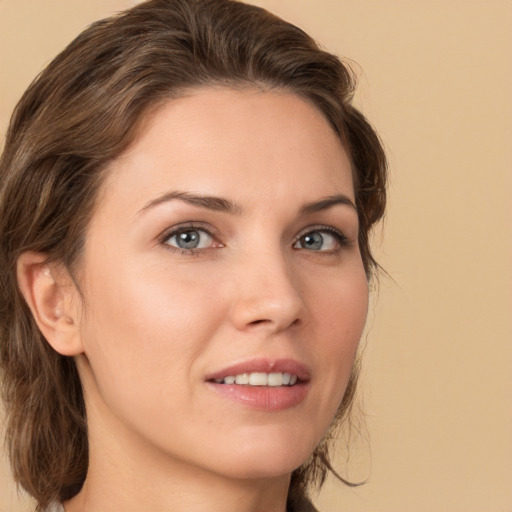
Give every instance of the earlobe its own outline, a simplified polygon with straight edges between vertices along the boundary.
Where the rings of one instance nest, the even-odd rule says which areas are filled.
[[[75,285],[68,272],[63,266],[55,263],[46,263],[46,255],[39,253],[25,252],[17,260],[17,278],[20,289],[42,334],[51,346],[62,355],[74,356],[83,352],[78,323],[78,292]]]

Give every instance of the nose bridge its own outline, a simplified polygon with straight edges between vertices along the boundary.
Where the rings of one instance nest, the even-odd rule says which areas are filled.
[[[250,326],[265,326],[273,331],[280,331],[303,320],[304,308],[300,287],[300,281],[293,268],[291,260],[278,244],[272,245],[268,244],[259,250],[249,251],[240,263],[237,275],[237,291],[232,313],[233,319],[238,329],[244,329]]]

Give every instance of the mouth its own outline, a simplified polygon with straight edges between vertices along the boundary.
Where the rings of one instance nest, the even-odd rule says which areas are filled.
[[[235,375],[231,375],[221,378],[213,379],[213,383],[230,385],[234,384],[248,386],[267,386],[272,387],[289,386],[293,386],[302,381],[300,381],[297,375],[289,373],[275,372],[270,373],[260,372],[253,372],[249,373],[243,373]]]
[[[275,412],[294,407],[300,404],[306,397],[309,390],[310,372],[306,366],[294,360],[278,360],[274,361],[263,359],[258,359],[231,366],[206,377],[206,383],[212,390],[229,400],[233,400],[249,408],[267,412]]]
[[[310,380],[310,372],[307,366],[293,359],[279,359],[275,360],[259,358],[232,365],[214,373],[207,375],[205,380],[218,384],[269,387],[294,386],[300,383],[306,382]]]

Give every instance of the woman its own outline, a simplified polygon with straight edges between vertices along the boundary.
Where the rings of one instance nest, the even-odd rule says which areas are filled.
[[[351,103],[354,84],[351,74],[337,58],[321,50],[304,32],[259,8],[227,0],[152,0],[88,28],[57,57],[28,89],[13,115],[0,165],[0,229],[1,253],[0,346],[9,453],[16,480],[37,500],[39,510],[63,506],[66,512],[221,510],[282,512],[312,510],[308,491],[321,484],[329,468],[328,439],[350,409],[356,382],[354,362],[367,311],[368,285],[376,265],[368,243],[369,231],[383,215],[385,202],[385,159],[377,135]]]

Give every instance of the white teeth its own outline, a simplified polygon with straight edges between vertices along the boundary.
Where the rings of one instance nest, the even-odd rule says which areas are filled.
[[[292,386],[296,384],[298,380],[298,376],[288,373],[284,373],[276,372],[267,374],[263,372],[255,372],[251,373],[245,373],[234,376],[228,376],[222,379],[215,379],[215,383],[232,385],[233,384],[241,385],[262,386],[278,387],[279,386]]]
[[[249,379],[249,384],[253,386],[266,386],[268,378],[266,373],[255,372],[250,374]]]
[[[249,384],[250,379],[249,378],[249,374],[245,373],[244,374],[238,375],[235,378],[235,383],[240,385],[244,385]]]
[[[267,380],[269,386],[282,386],[283,382],[283,374],[281,373],[270,373]]]

